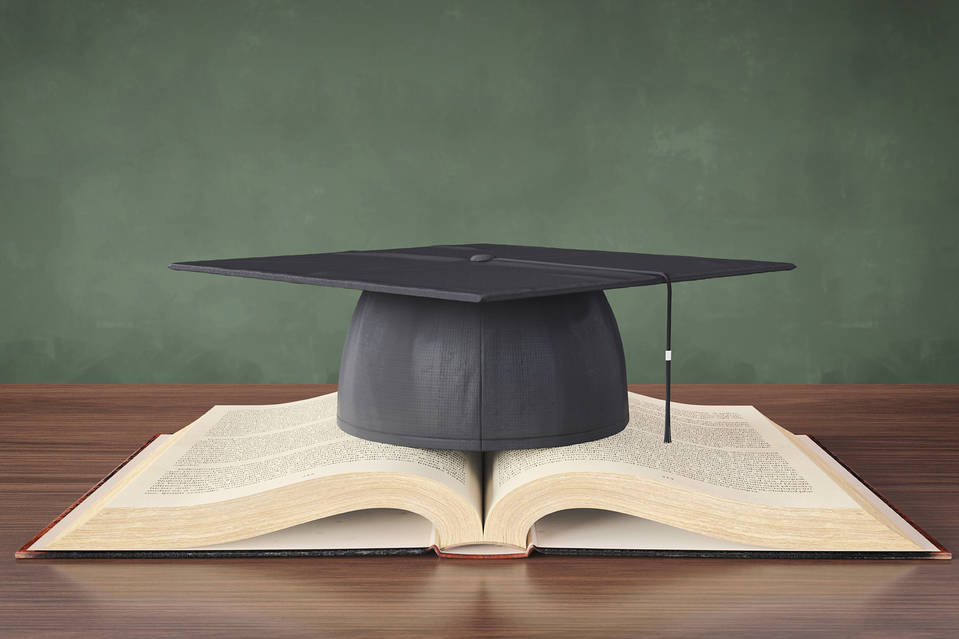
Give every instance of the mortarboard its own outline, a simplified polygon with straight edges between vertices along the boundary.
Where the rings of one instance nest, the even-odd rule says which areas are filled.
[[[672,283],[678,282],[794,269],[791,263],[505,245],[471,244],[183,262],[169,265],[174,269],[362,290],[346,336],[338,382],[338,424],[342,430],[365,439],[407,446],[471,450],[490,450],[560,446],[606,437],[622,430],[628,421],[625,362],[619,329],[603,290],[657,284],[667,285],[665,440],[670,441],[669,417]]]

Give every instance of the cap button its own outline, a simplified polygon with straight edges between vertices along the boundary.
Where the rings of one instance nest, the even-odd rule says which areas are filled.
[[[494,256],[489,254],[474,254],[468,259],[472,262],[486,262],[494,259]]]

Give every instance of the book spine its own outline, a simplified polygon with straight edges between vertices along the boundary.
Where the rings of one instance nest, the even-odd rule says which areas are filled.
[[[478,559],[482,560],[495,559],[519,559],[529,557],[534,547],[530,546],[524,551],[518,551],[514,553],[502,554],[465,554],[449,552],[444,551],[434,544],[431,548],[440,558],[449,559],[469,559],[473,560]]]

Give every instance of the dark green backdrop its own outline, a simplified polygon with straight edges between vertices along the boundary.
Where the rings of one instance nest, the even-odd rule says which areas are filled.
[[[673,378],[678,382],[959,382],[957,208],[959,197],[959,2],[292,2],[52,2],[0,0],[0,382],[333,382],[356,292],[168,271],[168,261],[480,241],[794,261],[797,271],[676,285]],[[664,292],[660,287],[609,292],[623,334],[631,382],[660,382]]]

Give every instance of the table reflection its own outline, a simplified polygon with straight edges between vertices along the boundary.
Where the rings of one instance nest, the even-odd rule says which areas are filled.
[[[766,626],[787,608],[794,621],[798,610],[807,610],[811,621],[827,625],[830,614],[870,613],[920,565],[909,561],[792,561],[557,557],[535,556],[526,560],[461,560],[420,557],[358,558],[114,561],[62,561],[46,565],[71,601],[94,610],[106,628],[115,623],[150,624],[162,614],[165,626],[268,631],[321,631],[335,636],[357,630],[390,628],[396,632],[454,634],[460,628],[506,628],[531,635],[539,632],[625,634],[640,630],[684,634],[706,625]]]

